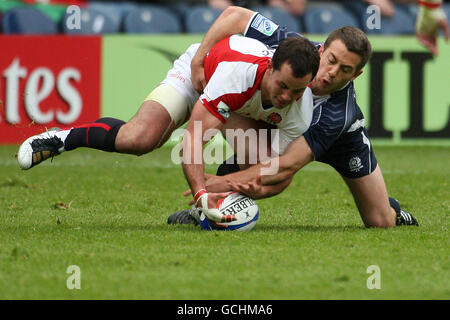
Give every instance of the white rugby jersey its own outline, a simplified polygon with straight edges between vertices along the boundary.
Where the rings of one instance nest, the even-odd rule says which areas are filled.
[[[301,98],[282,109],[272,107],[263,109],[260,88],[262,79],[267,68],[268,60],[273,56],[274,50],[269,48],[257,40],[237,35],[233,35],[221,41],[213,47],[207,56],[204,65],[207,84],[200,99],[204,106],[224,124],[232,111],[243,116],[264,121],[280,128],[280,136],[291,141],[302,135],[309,127],[312,119],[313,109],[313,99],[311,90],[307,88]]]

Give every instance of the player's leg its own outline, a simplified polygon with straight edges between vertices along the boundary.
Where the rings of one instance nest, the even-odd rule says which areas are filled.
[[[341,175],[349,188],[352,194],[361,217],[366,227],[376,227],[387,228],[402,224],[409,225],[417,225],[417,221],[408,213],[400,208],[398,201],[389,197],[381,170],[378,164],[365,128],[361,127],[360,129],[347,133],[344,142],[335,145],[317,160],[328,164],[335,168]]]
[[[118,152],[130,153],[140,155],[147,153],[163,145],[167,140],[175,129],[179,127],[188,120],[192,111],[194,105],[200,96],[195,90],[190,80],[191,72],[190,67],[190,63],[198,48],[198,44],[189,46],[186,52],[175,61],[172,69],[168,71],[166,78],[160,85],[149,94],[137,114],[126,124],[122,126],[118,133],[115,146]]]
[[[190,80],[190,63],[199,45],[193,45],[174,62],[174,66],[168,73],[165,80],[148,96],[135,116],[126,125],[124,121],[112,118],[102,118],[92,123],[62,130],[50,130],[42,134],[28,138],[21,146],[18,153],[18,161],[21,169],[28,169],[51,157],[57,155],[63,151],[73,150],[82,147],[86,147],[98,149],[105,151],[129,153],[138,155],[146,153],[162,145],[168,138],[172,131],[187,120],[194,104],[199,96],[194,89]]]
[[[377,165],[375,170],[370,174],[363,177],[354,179],[343,177],[353,196],[362,219],[366,227],[379,227],[386,228],[403,225],[411,225],[418,226],[417,220],[408,212],[401,208],[399,202],[395,199],[388,196],[383,176],[380,167]]]
[[[174,123],[168,111],[158,102],[151,100],[145,100],[134,117],[128,123],[112,118],[102,118],[92,123],[70,129],[66,139],[62,138],[65,151],[74,150],[81,147],[86,147],[104,151],[125,153],[137,155],[141,155],[150,152],[164,143],[172,132],[174,128]],[[64,133],[64,130],[56,134],[57,137]]]
[[[189,110],[188,100],[175,89],[167,85],[161,90],[161,86],[155,89],[144,102],[135,116],[127,123],[121,120],[112,118],[101,118],[91,123],[61,130],[50,130],[42,134],[31,137],[24,142],[19,149],[18,160],[22,169],[28,169],[51,157],[55,156],[64,151],[70,151],[82,147],[86,147],[111,152],[117,152],[141,155],[149,152],[162,145],[170,136],[175,127],[185,119]],[[171,111],[164,106],[170,104]]]
[[[86,146],[111,152],[115,151],[114,146],[115,138],[121,126],[125,123],[121,120],[112,118],[101,118],[92,123],[87,124],[72,128],[61,129],[57,128],[52,128],[43,133],[30,137],[21,144],[17,155],[19,166],[24,170],[29,169],[49,158],[52,158],[64,151],[72,150],[82,146]],[[65,143],[69,140],[68,144]]]
[[[183,95],[170,85],[163,84],[158,87],[148,96],[135,116],[127,123],[122,126],[117,135],[115,146],[118,152],[140,155],[147,153],[163,145],[168,139],[174,130],[180,126],[188,119],[194,100]]]
[[[396,213],[390,205],[385,183],[378,164],[373,172],[363,177],[354,179],[343,177],[352,194],[362,219],[366,227],[378,227],[387,228],[395,226],[396,217]]]
[[[128,122],[122,126],[118,132],[115,142],[115,148],[117,152],[138,155],[142,155],[148,153],[161,146],[170,136],[174,129],[175,125],[166,109],[162,105],[157,102],[149,100],[144,102],[135,116]]]

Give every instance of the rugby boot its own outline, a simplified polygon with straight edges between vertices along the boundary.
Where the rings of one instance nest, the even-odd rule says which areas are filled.
[[[33,136],[29,138],[20,146],[17,156],[19,165],[22,170],[27,170],[47,159],[55,156],[60,154],[64,149],[64,144],[62,140],[54,134],[61,129],[57,128],[52,128],[47,131],[43,133]]]

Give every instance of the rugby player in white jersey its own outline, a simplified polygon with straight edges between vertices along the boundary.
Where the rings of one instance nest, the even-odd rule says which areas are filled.
[[[235,219],[233,215],[225,216],[220,213],[216,206],[217,199],[211,199],[205,189],[204,174],[204,164],[202,155],[203,145],[209,139],[204,139],[205,131],[213,129],[220,130],[233,112],[245,117],[265,121],[269,124],[276,124],[279,129],[279,150],[274,151],[282,153],[290,142],[307,130],[312,118],[313,104],[308,85],[316,74],[319,61],[318,52],[312,43],[303,38],[288,38],[281,42],[274,54],[263,44],[238,35],[233,35],[217,43],[209,52],[205,60],[204,73],[207,84],[202,95],[194,107],[182,141],[182,167],[193,194],[195,203],[211,221],[231,221]]]
[[[150,93],[135,116],[127,123],[121,120],[112,118],[102,118],[90,123],[72,128],[60,129],[56,128],[29,138],[21,145],[17,156],[20,167],[25,170],[33,167],[45,160],[63,152],[85,147],[107,151],[143,155],[161,146],[175,129],[187,121],[196,102],[198,106],[194,111],[197,119],[199,115],[208,115],[219,124],[227,122],[227,127],[232,129],[234,121],[233,112],[239,112],[247,117],[277,125],[280,130],[281,151],[291,141],[307,129],[312,119],[312,94],[307,86],[317,72],[319,61],[318,51],[309,40],[301,38],[286,40],[286,46],[276,50],[269,48],[256,40],[236,35],[225,41],[209,54],[210,67],[206,75],[211,83],[198,103],[199,94],[192,85],[190,63],[200,44],[193,45],[179,58],[160,85]],[[275,51],[280,58],[273,63],[271,58]],[[207,123],[203,123],[204,130],[208,128]],[[290,56],[283,53],[290,52]]]
[[[321,57],[319,71],[310,85],[313,93],[315,108],[312,124],[304,134],[292,142],[282,156],[274,158],[280,168],[275,175],[261,175],[261,169],[268,165],[259,164],[240,171],[240,167],[227,161],[219,167],[218,174],[227,176],[212,176],[206,183],[206,188],[210,193],[234,190],[246,194],[255,199],[276,195],[287,187],[295,173],[313,160],[329,164],[339,172],[351,191],[365,226],[370,227],[393,227],[397,225],[419,225],[412,215],[401,208],[397,200],[388,196],[383,176],[376,160],[367,132],[363,115],[356,102],[353,82],[362,72],[362,68],[370,58],[371,48],[366,35],[358,29],[351,27],[343,27],[331,33],[324,44],[317,43]],[[192,69],[194,85],[201,89],[203,80],[201,73],[204,54],[210,46],[230,33],[242,33],[246,36],[253,37],[271,46],[276,46],[280,40],[291,37],[300,37],[297,33],[289,31],[275,24],[265,17],[244,8],[229,7],[216,21],[206,35],[193,61]],[[168,223],[198,223],[199,210],[181,210],[170,216]]]

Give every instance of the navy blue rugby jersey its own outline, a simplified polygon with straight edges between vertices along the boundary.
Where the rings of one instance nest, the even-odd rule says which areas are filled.
[[[354,137],[356,133],[360,136],[364,128],[365,122],[364,117],[358,105],[357,105],[353,82],[350,82],[341,90],[325,96],[314,96],[314,113],[310,128],[303,134],[313,152],[316,160],[320,161],[322,156],[332,149],[334,154],[340,146],[346,149],[353,148]],[[278,25],[259,13],[255,13],[248,25],[244,35],[248,37],[254,38],[264,43],[271,48],[276,48],[281,41],[292,36],[303,37],[298,33],[289,31],[284,27]],[[371,148],[367,137],[363,133],[364,139],[358,139]],[[319,48],[323,43],[318,42],[312,42]]]

